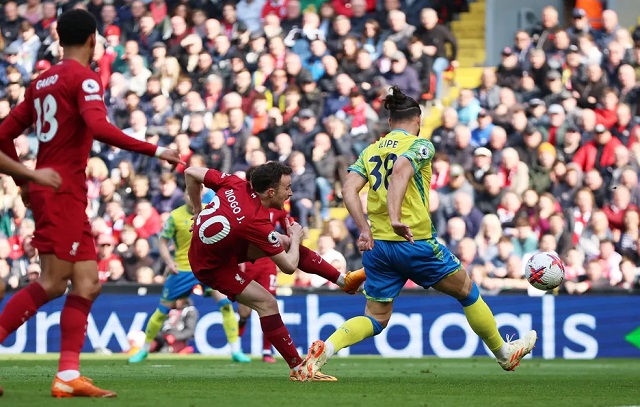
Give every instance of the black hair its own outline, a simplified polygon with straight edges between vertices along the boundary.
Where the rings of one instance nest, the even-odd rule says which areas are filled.
[[[393,86],[390,93],[384,98],[384,106],[390,113],[390,120],[393,122],[397,122],[415,118],[421,116],[421,111],[420,106],[416,100],[404,94],[397,86]]]
[[[92,35],[96,33],[97,25],[95,17],[87,11],[82,9],[75,9],[63,13],[57,20],[57,30],[61,46],[76,46],[85,44],[88,38]]]
[[[254,190],[259,193],[265,192],[268,188],[277,188],[283,175],[292,175],[292,168],[280,162],[272,161],[247,170],[247,178],[249,179]]]

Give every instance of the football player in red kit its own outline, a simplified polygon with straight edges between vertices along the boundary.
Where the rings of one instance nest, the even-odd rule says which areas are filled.
[[[302,271],[319,275],[339,285],[345,292],[355,293],[364,280],[364,272],[358,271],[343,275],[316,253],[301,245],[303,233],[299,224],[286,221],[287,237],[276,232],[271,221],[268,208],[282,208],[285,201],[291,197],[291,168],[278,162],[270,162],[254,168],[249,183],[236,176],[205,168],[191,167],[185,171],[187,190],[193,204],[195,220],[189,258],[195,276],[204,284],[257,311],[264,336],[276,347],[291,369],[290,380],[303,380],[298,371],[302,360],[281,318],[276,300],[272,294],[240,269],[239,264],[268,256],[284,273],[293,274],[299,267]],[[201,190],[203,185],[216,191],[216,198],[201,210]],[[309,379],[335,381],[333,377],[320,374]]]
[[[67,296],[60,318],[61,342],[58,372],[52,384],[52,396],[57,397],[115,397],[116,393],[98,388],[91,380],[79,374],[79,356],[84,343],[87,320],[91,307],[101,288],[98,277],[96,247],[85,210],[87,206],[86,167],[89,154],[94,139],[120,148],[163,159],[175,164],[182,162],[176,152],[128,137],[107,121],[107,112],[103,100],[103,90],[99,76],[89,68],[96,42],[96,19],[85,10],[77,9],[63,13],[57,20],[57,30],[64,55],[62,60],[43,73],[27,87],[24,99],[0,125],[0,150],[17,161],[13,139],[33,125],[39,144],[37,168],[57,171],[63,180],[57,190],[41,185],[41,172],[30,178],[29,197],[36,225],[36,229],[32,243],[39,251],[42,267],[41,277],[11,297],[0,315],[0,343],[36,313],[42,305],[64,294],[70,281],[73,285]]]

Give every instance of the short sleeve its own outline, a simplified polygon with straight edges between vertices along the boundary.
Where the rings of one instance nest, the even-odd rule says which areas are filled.
[[[435,153],[435,149],[433,145],[429,140],[422,138],[417,138],[411,145],[406,152],[401,155],[408,159],[412,165],[416,173],[418,172],[432,161]]]
[[[209,169],[205,175],[203,182],[204,186],[213,190],[216,191],[222,187],[227,186],[234,183],[242,180],[236,176],[224,173],[214,169]]]
[[[103,97],[104,91],[101,84],[99,76],[92,71],[88,70],[82,70],[78,72],[82,74],[82,79],[80,79],[76,90],[77,94],[77,101],[80,115],[86,111],[92,109],[97,109],[106,113],[107,112]]]
[[[166,221],[165,225],[160,235],[161,237],[165,239],[170,240],[174,239],[175,234],[176,230],[176,226],[174,218],[172,214]]]
[[[365,150],[361,152],[356,161],[348,168],[348,172],[355,172],[362,176],[363,178],[368,179],[367,172],[365,164],[364,155],[366,150]]]
[[[268,256],[274,256],[284,251],[284,247],[280,243],[277,232],[274,229],[274,227],[268,219],[263,220],[256,220],[255,224],[248,228],[244,237],[246,239],[264,252]]]

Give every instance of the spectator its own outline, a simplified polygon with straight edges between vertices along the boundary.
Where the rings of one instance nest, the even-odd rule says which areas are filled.
[[[135,205],[135,212],[126,218],[126,223],[133,226],[138,237],[142,239],[146,239],[156,235],[161,229],[161,220],[158,212],[147,199],[142,199]]]
[[[178,188],[175,175],[171,173],[165,173],[160,176],[160,193],[153,198],[151,203],[156,210],[162,215],[165,215],[169,213],[173,210],[184,204],[183,195],[183,191],[179,188]]]
[[[546,6],[542,12],[542,19],[541,24],[534,28],[531,33],[537,48],[547,52],[551,50],[553,46],[553,42],[555,35],[560,29],[559,24],[558,11],[552,6]]]
[[[476,203],[479,210],[486,215],[487,214],[496,212],[503,198],[505,192],[500,183],[500,176],[495,170],[491,169],[484,174],[482,181],[483,186],[482,191],[479,191],[476,199]]]
[[[125,272],[124,277],[128,282],[137,282],[144,283],[138,280],[138,273],[139,269],[146,267],[150,268],[152,271],[151,280],[153,280],[153,275],[159,268],[159,263],[150,256],[150,248],[149,241],[145,238],[138,237],[135,241],[131,255],[123,259],[123,263]],[[148,280],[146,283],[149,284]]]
[[[289,164],[293,170],[292,179],[292,190],[294,194],[291,200],[291,215],[293,215],[304,229],[309,227],[309,217],[313,212],[313,203],[315,199],[316,193],[315,175],[311,169],[307,168],[304,154],[295,150],[289,157]]]
[[[500,103],[499,94],[500,90],[500,86],[497,85],[497,76],[495,71],[491,68],[485,68],[482,72],[480,86],[474,90],[474,97],[479,100],[481,108],[492,110],[496,108]]]
[[[484,147],[488,143],[489,139],[494,127],[491,116],[487,110],[483,109],[478,113],[478,125],[472,132],[471,145],[475,147]]]
[[[519,56],[515,53],[513,49],[509,47],[505,47],[501,53],[501,61],[496,70],[497,84],[498,86],[513,89],[517,88],[523,75],[523,70],[519,63]],[[528,62],[529,66],[530,62]]]
[[[482,221],[478,235],[475,236],[475,242],[478,249],[478,256],[484,265],[486,264],[499,255],[498,244],[503,232],[500,221],[495,214],[485,214]]]
[[[470,145],[471,137],[471,132],[468,127],[462,124],[458,124],[454,129],[455,138],[453,148],[446,150],[452,162],[461,165],[466,172],[471,170],[473,163],[473,156],[474,148]]]
[[[121,261],[119,256],[114,253],[116,240],[110,235],[106,234],[101,234],[97,239],[96,244],[98,247],[98,269],[100,282],[104,283],[108,280],[110,275],[109,270],[111,261]]]
[[[398,86],[403,93],[417,100],[419,100],[422,93],[420,87],[420,82],[417,73],[408,63],[406,56],[403,51],[396,51],[391,57],[391,68],[384,76],[389,86]]]
[[[464,192],[457,192],[454,196],[454,200],[455,216],[458,216],[462,218],[466,225],[466,237],[475,237],[478,233],[483,216],[481,211],[476,207],[471,199],[470,195]]]
[[[23,20],[23,18],[19,15],[17,2],[13,1],[7,1],[4,6],[4,18],[2,22],[2,34],[6,43],[9,44],[17,40],[19,35],[20,29],[20,25]]]
[[[540,145],[537,150],[538,152],[538,156],[537,163],[530,170],[530,180],[529,187],[535,190],[540,194],[550,191],[552,186],[551,179],[551,173],[556,157],[556,151],[552,144],[548,142],[540,143]]]
[[[514,255],[522,258],[525,254],[534,252],[536,250],[538,241],[537,237],[531,226],[529,220],[525,217],[518,217],[515,221],[515,230],[511,240],[514,247]]]
[[[436,100],[442,100],[443,82],[443,72],[451,65],[454,69],[458,66],[457,57],[457,42],[455,38],[449,30],[445,26],[438,24],[438,17],[437,13],[434,9],[426,8],[421,11],[421,26],[416,30],[415,34],[422,42],[424,46],[424,53],[433,58],[433,64],[432,69],[436,76],[436,85],[435,96]],[[445,45],[450,43],[451,49],[451,56],[447,57]]]
[[[466,236],[466,225],[463,219],[459,217],[451,217],[447,222],[445,238],[444,240],[448,248],[453,251],[457,253],[459,244]]]
[[[622,143],[617,139],[613,138],[609,130],[604,125],[600,124],[595,127],[595,139],[587,143],[579,149],[573,159],[573,162],[577,163],[585,173],[594,167],[600,171],[609,166],[615,162],[614,149]]]
[[[444,151],[454,153],[456,149],[455,146],[455,129],[458,124],[458,115],[456,109],[449,107],[443,110],[441,118],[442,124],[433,131],[430,139],[433,144],[436,151]]]

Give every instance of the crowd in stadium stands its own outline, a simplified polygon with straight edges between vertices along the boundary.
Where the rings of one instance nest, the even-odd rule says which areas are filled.
[[[28,0],[5,2],[0,35],[0,121],[19,103],[28,83],[62,57],[56,34],[56,15],[69,8],[84,7],[97,17],[100,35],[93,66],[99,72],[111,121],[132,137],[175,148],[189,165],[206,166],[242,176],[247,168],[273,159],[289,163],[294,171],[290,212],[305,228],[324,227],[316,247],[323,257],[342,270],[360,267],[361,257],[353,243],[359,233],[352,219],[331,219],[329,208],[342,205],[340,189],[348,166],[365,147],[389,130],[382,101],[391,84],[420,101],[441,108],[448,71],[456,70],[457,43],[447,24],[469,5],[463,0],[324,0],[247,0],[224,2],[201,0]],[[435,146],[430,210],[440,237],[457,256],[479,286],[488,293],[528,287],[522,273],[528,257],[535,251],[557,251],[567,263],[564,291],[574,295],[601,288],[637,289],[640,263],[639,224],[640,98],[640,31],[620,27],[615,11],[604,11],[601,29],[591,28],[584,9],[573,9],[566,28],[553,7],[546,7],[537,30],[514,32],[513,45],[502,50],[499,66],[483,69],[479,88],[461,90],[458,99],[442,110],[442,124],[429,135]],[[88,164],[89,213],[96,240],[101,281],[115,283],[162,283],[164,268],[157,253],[156,239],[170,211],[183,203],[184,167],[171,168],[158,160],[95,143]],[[0,276],[13,288],[39,276],[38,255],[29,243],[35,226],[14,182],[5,175],[1,184]],[[34,165],[38,145],[29,131],[14,141],[20,158],[26,165]],[[316,287],[325,283],[300,276],[295,284]]]

